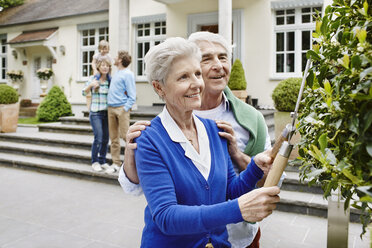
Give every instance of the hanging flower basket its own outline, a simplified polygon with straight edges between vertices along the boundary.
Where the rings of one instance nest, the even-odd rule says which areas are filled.
[[[49,80],[53,74],[53,72],[51,68],[42,68],[38,70],[36,71],[38,72],[36,72],[39,79],[44,80]]]
[[[10,71],[9,71],[6,73],[9,78],[13,81],[22,81],[24,75],[22,71],[20,70],[12,70]]]
[[[9,78],[11,79],[13,88],[18,92],[20,87],[21,82],[23,81],[23,77],[24,75],[22,71],[20,70],[11,70],[6,73]]]

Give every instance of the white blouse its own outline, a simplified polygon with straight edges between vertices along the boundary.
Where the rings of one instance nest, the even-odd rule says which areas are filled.
[[[162,124],[166,130],[170,137],[174,142],[180,143],[185,152],[185,156],[192,160],[192,161],[196,167],[206,180],[208,180],[208,178],[211,166],[211,155],[209,147],[209,141],[207,133],[203,123],[193,114],[192,115],[196,127],[199,146],[199,154],[191,143],[185,136],[179,127],[173,119],[165,107],[164,107],[163,111],[159,114]]]
[[[211,164],[211,155],[209,147],[209,141],[207,133],[205,128],[202,122],[193,114],[192,116],[196,127],[199,145],[199,154],[195,149],[190,142],[184,135],[165,107],[164,107],[163,111],[158,115],[160,117],[162,124],[168,133],[172,141],[179,143],[185,152],[185,156],[191,159],[196,167],[207,181],[210,172]],[[137,196],[142,194],[142,188],[140,185],[132,183],[126,176],[123,170],[123,164],[119,171],[119,175],[118,180],[124,192]]]

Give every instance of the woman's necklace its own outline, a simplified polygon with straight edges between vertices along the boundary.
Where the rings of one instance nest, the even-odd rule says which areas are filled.
[[[196,130],[195,129],[195,132],[191,132],[191,135],[188,135],[184,134],[187,139],[195,149],[196,150],[199,152],[198,139],[196,132],[195,134]]]

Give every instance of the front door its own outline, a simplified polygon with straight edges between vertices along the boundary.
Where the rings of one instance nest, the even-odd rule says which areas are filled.
[[[37,75],[37,71],[38,69],[47,67],[48,68],[52,68],[52,57],[47,55],[43,55],[37,54],[39,55],[34,55],[33,58],[32,63],[33,61],[32,70],[32,95],[31,97],[33,102],[40,102],[41,87],[40,86],[40,80]],[[48,82],[48,90],[50,87],[52,82]]]

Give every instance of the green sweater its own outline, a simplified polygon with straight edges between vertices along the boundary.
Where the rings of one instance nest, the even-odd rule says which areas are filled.
[[[247,130],[250,134],[249,140],[245,148],[244,153],[250,156],[253,156],[263,151],[264,151],[266,140],[267,131],[266,133],[266,124],[262,113],[257,110],[250,105],[246,104],[236,97],[233,94],[230,89],[227,87],[223,90],[230,104],[235,118],[240,125]]]

